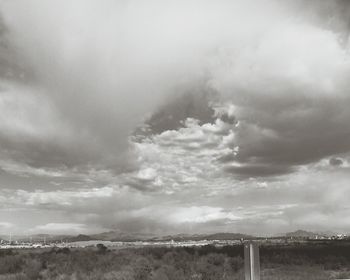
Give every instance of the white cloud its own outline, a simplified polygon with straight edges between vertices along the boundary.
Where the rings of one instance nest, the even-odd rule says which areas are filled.
[[[77,223],[47,223],[49,224],[39,225],[29,230],[30,233],[39,233],[58,234],[73,234],[86,233],[87,229],[86,230],[86,225]]]
[[[223,156],[230,155],[235,156],[239,150],[234,144],[234,129],[236,125],[223,122],[218,118],[214,124],[207,123],[200,125],[198,120],[187,118],[184,123],[184,127],[177,130],[171,130],[165,131],[158,135],[154,135],[145,138],[140,142],[134,142],[135,152],[138,158],[140,170],[136,175],[137,178],[142,179],[141,183],[143,186],[148,183],[143,181],[147,178],[149,186],[153,184],[153,189],[159,191],[170,192],[178,188],[206,186],[208,183],[203,180],[209,181],[214,180],[222,170],[216,161]]]
[[[285,228],[306,224],[301,212],[309,211],[315,227],[333,223],[340,226],[338,217],[349,213],[343,206],[349,193],[346,154],[349,150],[349,43],[342,40],[345,34],[315,12],[304,9],[304,2],[266,0],[172,1],[98,1],[86,0],[47,2],[36,0],[29,1],[1,1],[0,6],[6,32],[1,38],[8,50],[0,55],[9,65],[0,65],[0,186],[0,201],[3,208],[27,212],[16,217],[17,224],[21,224],[21,218],[36,214],[31,226],[33,231],[68,232],[86,231],[96,224],[109,228],[148,230],[147,223],[169,229],[168,217],[182,230],[182,224],[196,224],[196,229],[207,229],[216,221],[223,229],[230,220],[240,230],[253,232],[256,228],[267,231],[275,224]],[[146,116],[151,116],[175,95],[194,90],[214,92],[210,106],[214,111],[213,122],[188,117],[174,129],[163,128],[161,133],[137,138],[129,135]],[[343,166],[329,166],[329,159],[335,155],[343,160]],[[9,220],[10,214],[0,211],[0,219]],[[341,20],[333,13],[333,21]],[[194,109],[189,105],[184,111]]]
[[[114,193],[114,188],[107,186],[105,187],[89,189],[63,190],[49,191],[37,190],[33,192],[29,192],[24,190],[17,190],[17,198],[21,201],[26,205],[30,206],[39,207],[39,209],[41,205],[47,205],[50,207],[65,206],[69,206],[80,203],[83,201],[89,200],[103,198],[107,198],[111,197]]]
[[[213,78],[212,82],[219,91],[229,95],[245,92],[248,96],[252,93],[264,95],[270,97],[277,97],[284,94],[292,94],[288,89],[293,88],[299,90],[293,94],[324,96],[337,92],[342,94],[341,90],[346,84],[346,77],[350,68],[349,57],[347,52],[340,43],[338,35],[331,31],[297,20],[286,19],[277,26],[269,28],[266,32],[257,37],[255,44],[248,41],[245,46],[232,45],[226,48],[220,59],[212,69]],[[226,64],[221,63],[222,60],[228,60]],[[240,48],[239,53],[236,48]]]
[[[150,180],[154,180],[156,178],[157,174],[156,170],[152,168],[147,168],[139,170],[136,176],[138,179],[142,180],[146,180],[146,181]]]
[[[7,230],[13,227],[14,225],[12,223],[8,222],[0,222],[0,230]]]
[[[225,212],[223,208],[218,207],[200,206],[192,206],[190,207],[182,207],[175,210],[173,214],[171,214],[169,218],[171,222],[180,223],[203,223],[220,220],[227,220],[231,222],[234,221],[240,220],[243,218],[231,212]]]

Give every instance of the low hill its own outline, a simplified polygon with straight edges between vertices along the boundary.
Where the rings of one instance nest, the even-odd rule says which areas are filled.
[[[72,237],[68,238],[68,241],[71,242],[83,241],[87,241],[96,240],[96,239],[90,236],[82,234],[79,234],[79,235]]]
[[[298,231],[290,232],[286,233],[285,236],[288,237],[305,238],[313,238],[319,234],[316,233],[303,230],[296,230]]]
[[[110,232],[106,232],[92,235],[89,236],[95,240],[114,241],[120,241],[124,242],[139,241],[147,240],[155,237],[154,236],[154,235],[139,233],[126,233],[118,231],[108,231]]]
[[[252,239],[253,237],[249,235],[238,233],[217,233],[213,234],[192,234],[194,235],[186,234],[170,235],[161,237],[159,238],[155,238],[152,240],[156,240],[163,241],[161,240],[167,241],[165,240],[184,241],[190,241],[211,240],[238,240],[243,238],[244,239]]]

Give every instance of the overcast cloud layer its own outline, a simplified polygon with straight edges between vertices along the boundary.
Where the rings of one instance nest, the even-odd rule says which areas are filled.
[[[257,234],[272,234],[298,229],[350,232],[349,208],[346,199],[350,193],[349,157],[350,153],[350,60],[349,47],[350,2],[346,1],[201,0],[173,1],[93,0],[41,1],[2,0],[0,8],[0,233],[87,233],[113,230],[162,234],[185,232],[190,233],[227,231]]]

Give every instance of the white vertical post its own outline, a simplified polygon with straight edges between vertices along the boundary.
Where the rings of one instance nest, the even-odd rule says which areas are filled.
[[[244,255],[245,275],[245,280],[260,280],[260,263],[259,252],[259,248],[257,244],[252,242],[249,242],[244,244]]]

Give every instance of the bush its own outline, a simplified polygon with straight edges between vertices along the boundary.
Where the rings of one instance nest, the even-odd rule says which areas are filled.
[[[42,264],[39,260],[35,259],[27,259],[25,265],[23,269],[24,274],[31,280],[35,280],[41,278],[40,275],[41,270],[42,268]]]
[[[107,251],[107,247],[103,244],[98,244],[96,245],[98,253],[101,254],[105,254]]]

